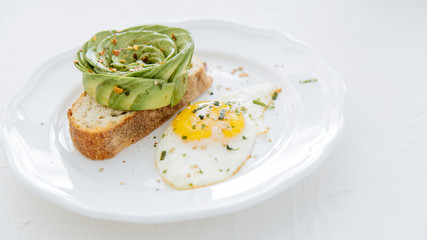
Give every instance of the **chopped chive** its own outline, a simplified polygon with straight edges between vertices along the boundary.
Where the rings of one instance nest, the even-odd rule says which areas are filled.
[[[209,95],[213,95],[215,93],[211,92],[210,91]]]
[[[215,101],[213,104],[213,105],[218,106],[219,106],[219,101]]]
[[[229,172],[230,168],[229,169],[228,167],[227,172]]]
[[[186,153],[182,154],[182,156],[184,157],[188,154]]]
[[[167,169],[166,169],[162,171],[163,174],[167,173]]]
[[[196,108],[192,111],[192,113],[196,113],[197,111],[202,109],[206,107],[207,106],[209,105],[207,104],[203,104],[205,105],[202,105]]]
[[[201,129],[203,129],[207,126],[203,124],[202,124],[201,127]]]
[[[206,113],[206,117],[209,117],[211,115],[207,114]]]
[[[264,103],[258,100],[253,100],[253,103],[264,107],[266,107],[268,106]]]
[[[246,136],[242,136],[242,137],[245,141],[247,138]]]
[[[253,103],[264,107],[267,108],[274,109],[274,106],[269,106],[266,104],[258,100],[253,100]]]
[[[187,140],[187,136],[183,135],[182,138],[182,140]]]
[[[317,78],[313,78],[311,79],[300,81],[298,82],[302,84],[307,83],[312,83],[317,82]]]
[[[158,137],[154,136],[153,135],[153,139],[156,139]]]
[[[161,154],[160,159],[161,161],[165,159],[166,153],[166,151],[162,151]]]
[[[193,124],[192,129],[196,129],[196,125],[194,125]]]
[[[276,93],[275,91],[272,97],[273,100],[276,100],[278,95],[277,91]]]
[[[215,157],[215,161],[218,161],[217,157],[216,159]]]
[[[199,167],[199,173],[202,174],[203,174],[203,172]]]
[[[191,187],[194,185],[191,183],[187,184]]]
[[[224,120],[225,114],[225,109],[221,109],[220,112],[218,119],[219,120]]]
[[[219,172],[222,172],[223,170],[224,169],[219,169]]]
[[[244,106],[243,106],[241,108],[241,112],[242,110],[245,114],[247,110]]]
[[[165,136],[165,134],[163,134],[162,137],[163,139]]]
[[[204,119],[204,115],[199,115],[199,117],[202,121]]]
[[[226,149],[229,150],[234,151],[236,151],[240,148],[236,148],[236,149],[231,147],[228,145],[226,145]]]

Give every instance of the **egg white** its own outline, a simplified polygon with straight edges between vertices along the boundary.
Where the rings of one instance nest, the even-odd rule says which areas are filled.
[[[255,99],[268,105],[272,102],[272,96],[278,89],[274,85],[268,84],[262,84],[250,88],[242,89],[222,96],[217,100],[230,103],[234,108],[242,112],[245,124],[243,130],[238,134],[232,137],[225,137],[217,126],[212,128],[212,135],[208,138],[197,140],[183,140],[182,137],[175,133],[171,123],[166,130],[158,146],[155,163],[164,181],[177,189],[190,189],[209,185],[223,181],[229,178],[237,172],[251,156],[251,154],[256,138],[257,134],[268,132],[263,122],[263,114],[266,108],[253,102]]]

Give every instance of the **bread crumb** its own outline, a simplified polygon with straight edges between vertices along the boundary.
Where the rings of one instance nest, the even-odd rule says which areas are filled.
[[[243,71],[243,67],[241,66],[239,67],[238,68],[239,71]]]
[[[228,87],[224,88],[229,91],[233,90],[232,89]]]
[[[235,74],[237,71],[237,69],[233,69],[231,72],[231,74]]]
[[[103,172],[104,170],[105,169],[101,167],[99,170],[99,172]]]
[[[120,182],[120,185],[125,185],[125,183],[124,182]]]
[[[249,74],[244,72],[240,74],[239,73],[239,77],[245,77],[249,76]]]
[[[160,179],[157,179],[156,182],[159,183],[160,183]]]
[[[272,142],[272,139],[268,139],[269,142]]]

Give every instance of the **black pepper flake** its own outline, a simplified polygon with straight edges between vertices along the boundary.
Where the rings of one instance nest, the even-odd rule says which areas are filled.
[[[163,151],[161,152],[160,161],[164,160],[166,155],[166,151]]]

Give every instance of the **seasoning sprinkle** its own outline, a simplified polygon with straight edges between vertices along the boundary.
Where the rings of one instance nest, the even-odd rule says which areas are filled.
[[[120,50],[112,49],[114,50],[112,50],[114,55],[117,56],[121,55],[120,54]]]
[[[168,173],[167,172],[167,169],[165,169],[161,172],[164,174]]]
[[[229,150],[234,151],[236,151],[240,148],[236,148],[236,149],[231,147],[228,145],[226,145],[226,149]]]
[[[226,110],[225,109],[221,109],[219,115],[218,120],[224,120]]]
[[[203,104],[205,105],[202,105],[196,108],[192,111],[192,113],[196,113],[197,111],[202,109],[208,106],[208,104]]]
[[[317,78],[314,78],[306,80],[302,81],[300,81],[298,82],[302,84],[307,83],[312,83],[317,82]]]
[[[204,115],[199,115],[199,117],[202,121],[204,119]]]
[[[248,138],[246,136],[242,136],[243,140],[246,140]]]
[[[161,152],[160,161],[163,161],[164,160],[166,155],[166,151],[163,151]]]
[[[182,136],[182,140],[187,140],[187,136],[183,135],[185,136]]]
[[[112,41],[111,42],[115,45],[117,45],[117,40],[118,39],[114,38],[110,40]]]
[[[274,92],[273,96],[272,97],[273,100],[276,100],[278,95],[278,92]]]
[[[116,86],[114,86],[113,91],[118,94],[122,93],[123,91],[123,89]]]
[[[219,101],[215,101],[213,104],[213,105],[218,106],[219,106]]]

